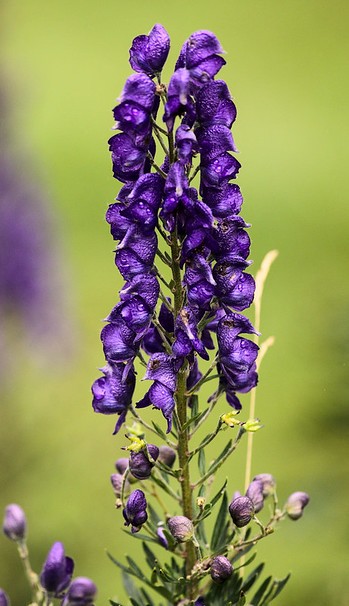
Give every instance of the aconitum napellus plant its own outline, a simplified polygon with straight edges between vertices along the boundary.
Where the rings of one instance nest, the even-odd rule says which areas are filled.
[[[170,37],[162,25],[156,24],[148,35],[136,36],[130,50],[130,63],[133,73],[128,77],[113,112],[116,133],[109,139],[113,176],[122,184],[114,202],[105,214],[115,245],[115,264],[123,279],[118,301],[108,315],[101,334],[105,363],[92,387],[94,412],[117,416],[113,432],[118,435],[120,454],[110,479],[115,498],[116,516],[140,547],[137,562],[129,556],[122,562],[118,553],[108,556],[121,569],[127,600],[110,599],[111,606],[266,606],[280,594],[290,575],[280,580],[262,574],[264,564],[253,565],[257,543],[271,534],[282,519],[299,520],[310,496],[297,490],[279,507],[274,476],[262,470],[251,476],[253,435],[263,426],[255,414],[255,392],[261,360],[274,340],[270,337],[259,345],[260,311],[264,283],[277,251],[268,252],[254,280],[248,270],[250,249],[249,224],[241,217],[243,198],[236,180],[241,167],[231,129],[238,113],[221,71],[225,64],[222,45],[211,31],[201,30],[193,33],[184,43],[168,83],[163,82],[161,74],[170,50]],[[53,543],[39,576],[28,576],[33,592],[33,603],[40,605],[58,602],[63,606],[94,603],[97,588],[92,580],[73,576],[74,561],[65,555],[63,543]],[[25,517],[18,505],[10,505],[5,515],[4,531],[26,555]],[[246,440],[245,486],[237,486],[230,465],[223,466]],[[254,322],[243,314],[254,304]],[[209,398],[202,396],[201,387],[211,387]],[[136,379],[140,380],[139,395],[135,396]],[[208,446],[210,462],[205,463]],[[227,476],[222,485],[222,469]],[[214,479],[219,470],[220,484]],[[218,412],[218,400],[224,408]],[[9,599],[3,590],[3,602]]]

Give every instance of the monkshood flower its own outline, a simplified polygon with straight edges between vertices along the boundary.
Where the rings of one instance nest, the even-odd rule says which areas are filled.
[[[229,578],[230,578],[233,572],[233,568],[231,562],[224,556],[218,556],[213,559],[210,569],[210,574],[212,579],[217,583],[222,583]]]
[[[145,449],[138,452],[131,452],[129,463],[129,467],[130,471],[135,478],[139,480],[144,480],[150,477],[152,469],[159,455],[159,449],[156,445],[148,444]]]
[[[192,92],[194,92],[209,80],[214,77],[225,63],[225,60],[219,55],[224,52],[220,43],[216,37],[211,31],[201,30],[194,32],[184,44],[176,64],[175,69],[186,68],[189,72]]]
[[[156,533],[160,544],[166,549],[168,549],[169,544],[165,534],[162,526],[159,526],[157,529]]]
[[[170,39],[168,34],[164,27],[160,24],[156,24],[149,33],[148,35],[140,35],[134,38],[130,51],[130,63],[132,68],[137,72],[143,72],[149,75],[155,75],[160,73],[167,58],[170,47]]]
[[[293,520],[298,520],[303,515],[303,511],[305,507],[309,502],[309,496],[307,493],[298,491],[299,492],[292,493],[288,498],[285,507],[286,512],[288,517]]]
[[[263,492],[263,496],[266,497],[274,493],[276,484],[276,482],[274,478],[271,474],[265,473],[264,473],[256,475],[253,479],[253,481],[258,481],[262,482]]]
[[[176,459],[176,453],[173,448],[167,445],[161,445],[159,448],[159,452],[158,461],[170,467],[171,469]]]
[[[125,371],[125,364],[107,364],[102,370],[105,376],[96,380],[92,386],[93,400],[93,407],[96,412],[107,414],[119,414],[119,419],[114,429],[116,434],[125,420],[127,412],[131,403],[133,393],[135,385],[135,377],[133,369],[127,374],[127,378],[123,379]]]
[[[167,432],[171,431],[172,423],[172,414],[175,406],[174,393],[176,389],[176,375],[178,368],[174,359],[167,354],[159,352],[152,355],[149,361],[146,374],[144,378],[155,381],[141,401],[136,404],[137,408],[142,408],[151,405],[160,410],[167,421]]]
[[[137,489],[130,494],[130,495],[123,510],[123,514],[125,521],[125,525],[127,526],[131,525],[131,529],[132,533],[137,533],[141,528],[143,524],[147,521],[148,517],[147,510],[147,501],[144,492],[138,489]]]
[[[10,601],[9,597],[6,592],[2,589],[0,587],[0,606],[10,606]]]
[[[246,496],[252,501],[255,513],[257,513],[263,508],[264,502],[264,496],[263,485],[262,481],[258,480],[253,480],[249,485],[246,491],[245,497]]]
[[[23,510],[19,505],[15,504],[11,504],[6,507],[5,512],[3,523],[3,531],[6,536],[10,539],[16,541],[20,541],[24,539],[26,535],[26,526],[27,526],[25,514]]]
[[[96,596],[97,592],[97,588],[94,582],[90,579],[86,577],[76,577],[72,582],[64,599],[61,606],[93,606],[93,602]]]
[[[70,584],[74,568],[74,561],[69,557],[65,556],[64,545],[60,542],[56,542],[52,546],[47,556],[40,575],[40,582],[42,586],[48,594],[58,597]]]

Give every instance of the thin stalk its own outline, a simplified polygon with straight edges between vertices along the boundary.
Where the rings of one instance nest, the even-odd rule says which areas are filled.
[[[189,396],[193,395],[201,386],[205,381],[216,365],[218,360],[218,356],[216,356],[207,370],[198,382],[192,387],[190,391],[186,392],[186,395]]]
[[[237,436],[233,442],[231,446],[227,451],[224,457],[214,463],[208,471],[191,486],[193,490],[202,484],[214,474],[216,470],[220,468],[221,466],[237,447],[243,434],[246,433],[244,429],[240,429]]]
[[[31,588],[32,594],[33,602],[38,603],[42,601],[43,597],[43,593],[39,583],[38,576],[32,569],[29,558],[29,554],[27,546],[24,540],[22,541],[17,541],[17,547],[19,555],[22,561],[26,577]]]
[[[156,171],[159,174],[165,179],[167,178],[167,176],[165,172],[156,164],[152,155],[149,151],[147,154],[148,159],[149,159],[152,166]]]

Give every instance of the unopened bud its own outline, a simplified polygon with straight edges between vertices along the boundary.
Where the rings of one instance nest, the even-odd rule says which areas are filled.
[[[263,426],[258,419],[248,419],[243,425],[243,429],[247,432],[251,432],[253,433],[257,431],[263,427]]]
[[[10,600],[7,594],[4,590],[0,588],[0,606],[10,606]]]
[[[254,508],[254,512],[257,513],[262,509],[264,504],[263,487],[263,483],[258,480],[253,480],[249,485],[246,492],[246,496],[252,501]]]
[[[130,471],[134,477],[140,480],[146,479],[150,477],[152,468],[154,467],[154,461],[158,459],[159,451],[158,447],[152,444],[148,444],[146,449],[144,449],[139,452],[131,452],[129,464]],[[150,458],[153,460],[152,462]]]
[[[257,480],[262,482],[263,486],[263,496],[266,497],[273,493],[275,489],[276,483],[275,479],[274,478],[271,474],[265,473],[264,473],[256,475],[253,479],[253,481]]]
[[[218,556],[213,559],[211,566],[210,572],[212,579],[217,583],[222,583],[226,580],[231,576],[233,572],[233,568],[230,561],[224,556]]]
[[[190,540],[193,536],[194,532],[194,528],[193,524],[191,520],[184,516],[174,516],[168,520],[167,524],[172,535],[177,541],[182,542],[186,542]]]
[[[69,588],[65,598],[62,603],[62,606],[93,606],[93,602],[97,592],[97,588],[93,581],[86,577],[76,577],[72,582]]]
[[[122,485],[124,480],[124,476],[120,474],[113,474],[110,476],[110,480],[114,490],[115,496],[119,498],[121,497]],[[127,478],[124,485],[124,489],[127,493],[129,491],[130,485],[128,481],[128,479]]]
[[[287,514],[289,518],[293,520],[297,520],[303,515],[303,511],[304,507],[308,504],[309,500],[309,495],[304,492],[295,492],[290,495],[286,503],[285,508]]]
[[[168,541],[164,532],[164,530],[162,526],[159,526],[156,533],[158,537],[159,543],[166,549],[168,549]]]
[[[123,474],[124,474],[129,465],[129,459],[125,457],[121,457],[123,458],[119,458],[115,463],[115,467],[118,473],[122,475]]]
[[[10,539],[16,541],[24,539],[26,534],[26,518],[23,509],[19,505],[15,504],[11,504],[6,507],[4,519],[3,524],[3,531],[6,536]]]
[[[174,449],[167,445],[161,445],[159,448],[159,455],[158,460],[163,463],[169,467],[172,467],[176,458],[176,453]]]
[[[233,521],[236,526],[240,528],[246,526],[251,520],[254,514],[254,507],[252,502],[250,498],[246,496],[236,497],[230,504],[229,507],[229,511]]]

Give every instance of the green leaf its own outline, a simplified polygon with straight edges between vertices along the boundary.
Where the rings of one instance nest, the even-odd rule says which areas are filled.
[[[269,576],[263,582],[253,597],[251,601],[251,605],[255,606],[259,606],[260,602],[268,587],[273,577]]]
[[[127,573],[123,572],[122,571],[122,576],[123,584],[127,594],[131,601],[131,603],[133,598],[138,604],[142,605],[142,601],[140,593],[138,589],[133,582],[132,578]]]
[[[210,503],[211,508],[215,507],[214,506],[224,494],[227,483],[227,479],[226,479],[223,485],[210,502]]]
[[[130,568],[134,571],[134,575],[139,577],[142,580],[146,578],[144,574],[141,569],[140,569],[136,563],[130,556],[126,556],[126,559],[129,564]]]
[[[256,581],[260,575],[264,567],[264,563],[261,563],[253,570],[244,582],[242,586],[242,591],[246,592],[251,588]]]
[[[220,454],[211,464],[208,470],[208,473],[213,472],[219,465],[222,459],[224,459],[232,444],[232,440],[229,440],[229,441]]]
[[[280,580],[275,579],[273,582],[272,586],[265,597],[264,597],[262,602],[261,602],[260,606],[264,606],[268,604],[278,596],[281,592],[287,583],[291,575],[291,573],[289,573],[284,579]]]
[[[224,492],[221,504],[213,529],[211,539],[211,549],[213,552],[217,551],[220,547],[224,545],[227,537],[227,531],[229,523],[227,519],[228,509],[228,498],[226,492]]]
[[[164,440],[166,441],[167,439],[167,437],[165,433],[160,427],[161,426],[157,425],[153,420],[152,423],[152,424],[155,430],[159,436],[160,437]]]
[[[157,544],[158,544],[158,541],[152,537],[149,536],[141,533],[134,533],[136,534],[132,534],[132,538],[134,538],[142,541],[151,542]],[[130,535],[130,531],[123,528],[122,527],[122,531],[128,535],[129,537]]]
[[[154,526],[157,527],[158,523],[161,522],[161,518],[158,515],[156,511],[148,501],[148,505],[147,507],[150,519]],[[134,535],[136,536],[139,534],[137,533]]]
[[[191,419],[195,419],[197,417],[199,408],[199,399],[197,395],[196,394],[191,396]]]
[[[114,600],[109,599],[109,602],[111,606],[124,606],[121,603],[113,601]]]
[[[199,413],[187,420],[182,429],[184,430],[191,426],[192,424],[196,425],[200,420],[207,412],[208,408],[205,409],[205,410]],[[192,396],[192,398],[195,397],[197,396]]]
[[[150,569],[153,570],[153,569],[156,565],[157,561],[156,557],[149,547],[145,544],[147,543],[143,543],[142,545],[145,555],[146,561]]]
[[[206,470],[205,453],[203,449],[199,451],[198,462],[198,467],[199,471],[202,476],[205,474]]]

